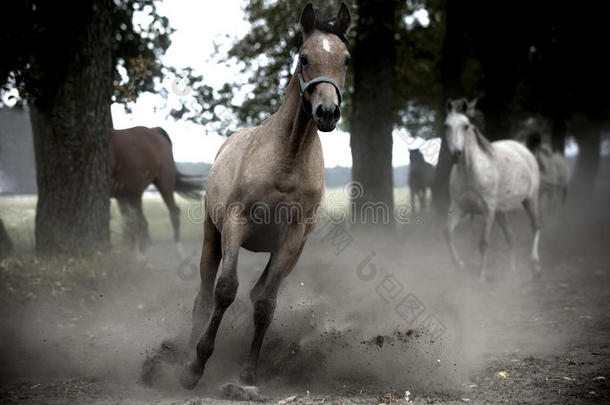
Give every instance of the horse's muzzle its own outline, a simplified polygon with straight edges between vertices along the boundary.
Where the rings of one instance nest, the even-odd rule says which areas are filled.
[[[334,104],[321,104],[316,107],[314,113],[314,119],[319,130],[323,132],[329,132],[335,129],[336,124],[340,117],[340,110],[338,105]]]
[[[452,160],[455,164],[456,163],[460,160],[463,155],[463,152],[460,150],[456,150],[451,153]]]

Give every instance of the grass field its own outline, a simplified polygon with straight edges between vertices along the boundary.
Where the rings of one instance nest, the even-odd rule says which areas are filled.
[[[36,206],[36,196],[0,196],[0,215],[18,251],[31,251],[34,246],[34,230]],[[143,200],[144,212],[147,219],[151,238],[153,242],[163,242],[173,240],[173,233],[167,209],[159,195],[155,193],[146,193]],[[203,206],[201,201],[192,201],[176,196],[177,203],[181,209],[181,235],[184,240],[201,240],[203,229]],[[333,217],[340,217],[347,218],[349,207],[347,193],[340,188],[326,189],[325,200],[323,206],[326,214],[332,213]],[[115,199],[111,199],[111,220],[110,225],[112,245],[116,247],[122,243],[122,233],[123,221]],[[395,193],[395,205],[406,204],[409,200],[409,192],[407,188],[396,188]]]
[[[147,264],[136,262],[134,253],[125,249],[123,245],[123,219],[119,211],[116,200],[111,199],[111,219],[110,224],[112,249],[109,254],[100,254],[85,258],[76,256],[64,255],[48,258],[37,258],[34,252],[36,200],[36,196],[1,196],[0,201],[0,216],[15,247],[13,254],[0,262],[0,293],[5,291],[4,297],[10,299],[27,300],[39,294],[58,296],[78,292],[87,296],[91,294],[102,286],[121,284],[131,277],[138,277],[147,272]],[[174,259],[173,242],[173,233],[167,209],[159,195],[155,193],[148,193],[144,196],[143,207],[148,222],[152,244],[150,249],[154,253],[158,249],[171,251],[170,255]],[[181,238],[198,256],[203,234],[203,201],[192,201],[176,196],[177,203],[181,210]],[[349,200],[345,191],[337,188],[326,190],[323,215],[331,216],[335,222],[340,218],[347,219],[349,211]],[[395,189],[395,205],[405,204],[409,197],[407,188]]]

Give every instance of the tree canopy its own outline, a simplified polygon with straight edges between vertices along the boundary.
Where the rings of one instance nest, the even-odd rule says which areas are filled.
[[[2,2],[1,8],[3,16],[8,16],[0,28],[0,45],[4,54],[0,64],[0,80],[4,93],[16,87],[21,98],[15,101],[22,104],[26,99],[33,100],[38,99],[51,84],[61,80],[67,73],[64,69],[50,71],[47,67],[53,65],[52,61],[73,58],[77,51],[67,39],[75,36],[82,26],[74,23],[73,18],[88,18],[87,10],[89,3],[85,1],[72,1],[62,5],[52,2],[32,0]],[[111,27],[113,67],[113,101],[123,103],[136,100],[142,92],[155,92],[155,82],[175,69],[161,65],[161,58],[171,43],[170,36],[173,31],[167,18],[158,14],[154,0],[115,0],[112,10]],[[139,11],[146,14],[148,20],[146,25],[134,23],[134,13]]]
[[[226,84],[220,91],[214,91],[206,85],[201,77],[193,77],[189,83],[196,89],[195,94],[205,113],[198,116],[189,115],[187,105],[172,114],[176,117],[187,117],[197,122],[204,123],[222,120],[218,107],[228,108],[237,118],[241,125],[256,125],[277,110],[282,101],[285,87],[291,76],[294,63],[301,41],[298,23],[301,7],[291,2],[253,0],[245,6],[245,15],[252,29],[242,38],[236,41],[223,59],[224,63],[240,63],[245,80]],[[396,125],[405,126],[421,135],[428,136],[432,135],[428,129],[441,95],[437,68],[443,37],[439,0],[433,0],[428,3],[423,1],[399,2],[399,22],[394,44],[397,49],[395,105],[396,114]],[[313,2],[318,16],[332,17],[337,9],[337,1],[320,0]],[[346,3],[354,15],[349,38],[351,50],[356,40],[357,2],[353,0]],[[348,96],[342,110],[344,129],[349,129],[350,96]],[[413,14],[419,10],[432,10],[435,6],[435,11],[428,11],[429,23],[424,26]],[[353,93],[353,72],[348,70],[346,89],[348,93]]]

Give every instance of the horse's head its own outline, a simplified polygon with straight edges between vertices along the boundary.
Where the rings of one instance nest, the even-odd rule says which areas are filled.
[[[448,100],[447,105],[447,116],[444,124],[445,128],[445,139],[449,151],[454,161],[459,160],[463,154],[465,149],[467,136],[469,131],[472,130],[472,125],[467,115],[469,107],[467,100],[463,99],[457,100]]]
[[[346,70],[350,60],[350,55],[347,49],[345,35],[352,20],[347,6],[343,3],[336,18],[325,22],[317,21],[313,7],[310,2],[303,10],[300,21],[303,37],[303,44],[300,50],[297,71],[299,78],[303,107],[312,116],[319,130],[326,132],[333,130],[340,116],[341,93],[345,83]]]
[[[422,153],[420,149],[409,149],[410,158],[410,162],[416,163],[421,162],[424,160],[423,154]]]

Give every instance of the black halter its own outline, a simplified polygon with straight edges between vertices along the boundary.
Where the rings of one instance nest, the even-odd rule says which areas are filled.
[[[321,76],[315,78],[307,82],[304,81],[302,73],[303,67],[299,56],[299,60],[297,68],[297,72],[299,83],[300,88],[301,104],[305,112],[310,116],[312,116],[312,108],[311,104],[307,103],[304,96],[305,92],[309,90],[319,83],[328,83],[334,86],[338,95],[339,105],[340,107],[342,100],[342,96],[340,88],[337,82],[333,79],[329,77]]]

